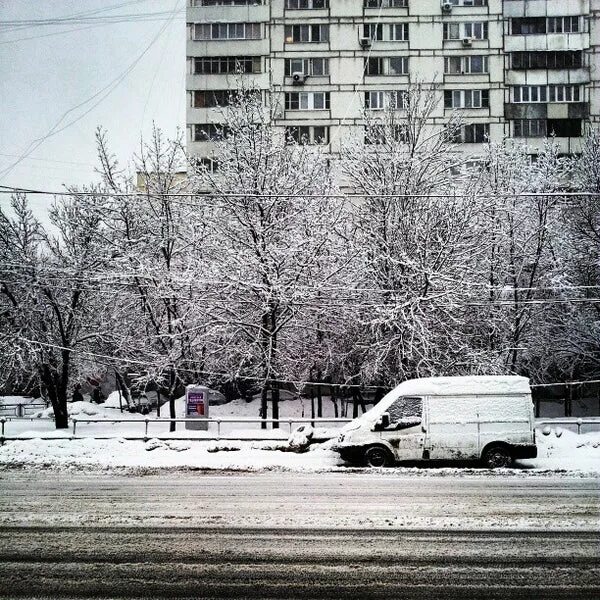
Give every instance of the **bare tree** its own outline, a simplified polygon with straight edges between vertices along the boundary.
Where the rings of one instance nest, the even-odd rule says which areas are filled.
[[[284,130],[274,124],[273,107],[264,102],[260,90],[243,88],[231,95],[228,106],[222,110],[224,125],[215,146],[216,172],[197,164],[196,189],[207,191],[212,208],[211,225],[216,233],[221,250],[213,267],[228,290],[212,315],[227,333],[222,350],[229,355],[229,371],[259,375],[262,379],[261,414],[266,419],[269,388],[271,392],[273,419],[279,418],[279,379],[303,358],[293,352],[303,328],[297,320],[302,307],[311,301],[323,271],[322,259],[327,253],[331,232],[342,211],[324,195],[332,189],[329,162],[319,146],[309,145],[307,140],[294,141]]]
[[[3,272],[0,338],[4,377],[31,380],[33,376],[43,386],[52,405],[57,429],[68,427],[67,396],[72,375],[95,366],[87,361],[79,353],[90,347],[99,334],[101,328],[97,320],[99,296],[98,291],[88,283],[90,276],[106,265],[106,254],[100,240],[101,223],[96,206],[101,200],[92,193],[97,190],[87,189],[92,195],[84,193],[57,198],[50,211],[50,220],[57,234],[51,234],[44,230],[33,216],[23,195],[14,196],[12,200],[13,218],[0,211],[0,254]]]
[[[438,101],[437,87],[416,83],[398,98],[397,93],[381,113],[365,110],[364,140],[356,136],[343,146],[341,163],[342,177],[352,191],[360,195],[352,212],[355,229],[349,239],[361,250],[360,259],[354,267],[355,278],[348,287],[364,288],[352,298],[358,308],[350,321],[361,324],[364,333],[355,332],[359,341],[349,359],[362,369],[362,377],[373,382],[387,384],[412,376],[476,368],[482,361],[487,367],[488,361],[479,359],[475,366],[469,364],[475,356],[461,334],[461,302],[466,296],[463,281],[468,275],[469,266],[480,251],[475,233],[482,214],[475,179],[461,175],[466,158],[457,151],[456,140],[461,124],[455,115],[451,116],[445,126],[432,125],[432,117]]]

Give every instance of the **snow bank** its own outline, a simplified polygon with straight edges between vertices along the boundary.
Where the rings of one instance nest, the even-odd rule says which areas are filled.
[[[22,404],[24,405],[34,403],[43,403],[43,400],[41,398],[35,399],[31,397],[27,396],[12,396],[0,396],[0,405],[9,405]]]
[[[6,443],[0,449],[0,465],[7,467],[39,466],[57,468],[73,468],[84,467],[106,469],[123,467],[130,468],[180,468],[255,471],[274,469],[286,469],[296,471],[327,471],[345,469],[337,453],[329,449],[333,442],[310,446],[309,451],[300,454],[292,453],[286,440],[221,442],[152,439],[147,442],[127,441],[121,438],[105,440],[86,439],[70,440],[65,438],[53,440],[22,440]],[[538,435],[539,458],[519,461],[516,469],[496,471],[500,475],[512,474],[527,475],[557,471],[569,474],[599,476],[600,472],[600,432],[579,435],[566,431],[554,430],[548,435]],[[399,468],[381,470],[382,474],[402,472],[418,475],[447,474],[490,475],[487,469],[470,469]]]
[[[120,409],[121,405],[126,409],[127,407],[127,403],[125,399],[121,395],[121,404],[119,399],[120,395],[118,391],[112,391],[101,406],[104,408]]]
[[[120,413],[115,413],[114,408],[107,408],[105,404],[97,404],[85,401],[71,402],[67,406],[68,412],[70,417],[89,418],[108,419],[120,418]],[[54,418],[54,412],[52,406],[46,409],[35,413],[34,417],[39,418]],[[122,417],[130,419],[133,415],[127,414]],[[140,419],[145,418],[140,415]]]
[[[338,455],[331,450],[316,448],[302,455],[280,450],[288,445],[271,441],[263,442],[213,442],[166,440],[152,439],[147,442],[133,442],[120,439],[101,440],[85,439],[74,440],[60,439],[56,440],[23,440],[5,444],[0,450],[0,464],[9,467],[37,467],[71,468],[85,467],[107,469],[123,467],[136,468],[183,468],[246,471],[258,471],[272,469],[289,469],[301,471],[327,470],[341,464]]]

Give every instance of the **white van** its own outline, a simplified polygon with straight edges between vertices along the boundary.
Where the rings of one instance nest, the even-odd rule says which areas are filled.
[[[513,376],[471,376],[428,378],[405,381],[390,392],[370,410],[344,427],[334,446],[344,460],[376,467],[389,466],[401,461],[480,460],[490,468],[510,466],[515,458],[536,458],[533,404],[528,378]]]

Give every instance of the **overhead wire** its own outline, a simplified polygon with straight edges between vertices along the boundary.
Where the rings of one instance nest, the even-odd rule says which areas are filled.
[[[121,73],[108,84],[79,104],[69,109],[60,117],[52,128],[43,136],[31,142],[27,149],[22,153],[18,159],[5,168],[0,171],[0,178],[7,175],[19,164],[26,158],[32,154],[41,144],[49,138],[63,131],[79,121],[94,109],[106,98],[112,93],[137,65],[148,52],[164,32],[172,20],[162,25],[150,42],[130,65]],[[67,116],[93,101],[97,98],[100,98],[90,106],[91,107],[61,127],[60,126]],[[180,4],[180,0],[176,0],[173,10],[174,12]]]
[[[110,364],[100,363],[114,368],[115,365],[124,366],[129,364],[142,366],[157,369],[156,363],[124,357],[117,357],[40,341],[18,336],[17,338],[23,342],[59,350],[65,350],[79,355],[83,355],[96,362],[100,359],[112,361]],[[268,378],[268,383],[288,385],[294,385],[298,390],[306,386],[311,386],[348,389],[355,389],[375,391],[389,387],[382,385],[368,385],[349,383],[329,382],[295,379]],[[202,369],[191,369],[175,367],[175,369],[184,372],[211,377],[218,377],[228,381],[235,380],[265,382],[264,377],[237,374],[220,371],[210,371]],[[582,385],[600,384],[600,380],[579,380],[573,381],[538,383],[529,384],[531,388],[540,388]],[[164,369],[172,368],[169,363],[173,363],[164,356],[165,360]],[[195,364],[204,364],[196,361],[186,359],[184,362]],[[355,375],[350,379],[356,379]]]
[[[205,191],[185,192],[154,192],[150,191],[114,192],[108,190],[104,192],[80,190],[75,191],[69,190],[56,191],[35,189],[15,186],[0,185],[0,194],[12,194],[19,193],[36,195],[75,196],[97,196],[135,198],[188,198],[192,197],[203,198],[299,198],[331,198],[350,199],[373,198],[417,198],[426,199],[469,198],[473,197],[486,199],[525,197],[535,198],[540,197],[577,198],[600,197],[600,192],[580,191],[556,192],[544,192],[486,193],[479,194],[469,193],[454,193],[450,194],[434,193],[393,193],[389,194],[351,193],[328,193],[316,194],[294,193],[257,193]]]

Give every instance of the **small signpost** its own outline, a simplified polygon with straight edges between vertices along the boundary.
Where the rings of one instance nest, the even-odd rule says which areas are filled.
[[[198,422],[185,422],[185,428],[191,430],[208,430],[209,404],[209,389],[203,386],[189,385],[186,388],[186,411],[185,415],[186,419],[196,419]]]

